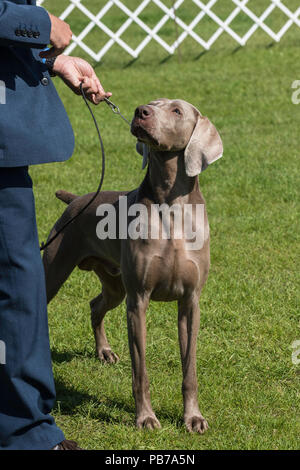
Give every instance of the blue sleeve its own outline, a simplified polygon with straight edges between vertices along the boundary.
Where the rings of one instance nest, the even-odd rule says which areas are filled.
[[[30,5],[21,5],[6,1],[0,1],[0,46],[9,45],[14,45],[25,46],[31,48],[42,48],[49,44],[50,42],[51,23],[49,15],[44,8]]]

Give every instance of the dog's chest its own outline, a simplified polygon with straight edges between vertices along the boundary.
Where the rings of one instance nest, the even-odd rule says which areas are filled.
[[[209,228],[203,199],[199,195],[199,199],[193,200],[193,204],[174,204],[171,209],[167,204],[160,206],[159,210],[141,200],[147,208],[138,219],[140,232],[138,237],[132,237],[127,241],[122,269],[123,275],[136,285],[137,290],[144,292],[149,292],[152,300],[163,301],[179,300],[189,292],[199,291],[206,278],[209,265]]]
[[[183,297],[187,291],[196,289],[200,282],[201,276],[201,264],[196,256],[192,256],[182,248],[182,244],[171,242],[166,242],[165,249],[160,249],[158,253],[152,254],[151,258],[144,259],[142,270],[143,287],[152,293],[150,299],[160,301],[168,301],[177,300]]]

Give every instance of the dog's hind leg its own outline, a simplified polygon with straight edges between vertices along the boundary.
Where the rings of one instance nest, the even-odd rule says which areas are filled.
[[[103,269],[94,269],[102,284],[102,292],[90,302],[91,312],[91,321],[96,343],[96,353],[100,361],[104,363],[115,363],[120,359],[112,350],[107,339],[104,326],[104,318],[107,312],[118,306],[123,300],[125,296],[125,291],[121,276],[122,275],[112,276],[107,273],[103,273]]]
[[[61,233],[44,251],[43,260],[45,275],[47,298],[47,303],[49,303],[59,290],[62,285],[68,278],[78,263],[78,257],[80,256],[79,249],[79,243],[70,237],[70,230],[68,227],[65,233]],[[50,233],[50,238],[55,233],[55,229]]]

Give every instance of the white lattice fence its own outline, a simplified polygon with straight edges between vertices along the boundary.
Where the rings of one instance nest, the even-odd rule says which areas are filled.
[[[258,16],[251,9],[251,0],[232,0],[232,10],[224,21],[212,10],[216,4],[224,0],[211,0],[204,4],[201,0],[177,0],[168,4],[173,3],[172,7],[167,7],[163,0],[141,0],[138,6],[132,11],[128,6],[128,0],[110,0],[98,3],[102,5],[97,14],[93,14],[87,7],[88,1],[83,4],[81,0],[69,0],[69,6],[61,13],[60,18],[67,21],[70,14],[76,9],[80,10],[90,21],[84,29],[77,35],[73,35],[73,41],[64,53],[70,54],[76,46],[80,47],[96,61],[100,61],[112,46],[116,43],[135,59],[152,39],[154,40],[170,54],[173,54],[180,45],[189,35],[194,40],[207,51],[224,32],[230,35],[239,45],[244,46],[257,29],[261,28],[272,40],[278,42],[293,24],[300,27],[300,5],[293,11],[287,7],[287,0],[270,0],[265,10]],[[103,22],[106,16],[110,14],[111,7],[117,7],[128,17],[115,33]],[[145,37],[134,50],[122,37],[123,33],[134,23],[144,31]],[[98,51],[93,50],[83,41],[95,27],[100,29],[107,39],[105,45]],[[139,17],[150,4],[155,4],[162,12],[161,18],[155,26],[151,28]],[[215,23],[217,28],[207,41],[200,34],[195,32],[195,28],[206,16]],[[170,46],[159,34],[162,28],[170,20],[176,23],[177,35],[175,40]],[[252,24],[244,35],[240,36],[232,27],[232,23],[241,13],[250,18]],[[180,8],[186,1],[197,6],[198,12],[190,23],[186,24],[180,17]],[[277,33],[266,24],[266,20],[273,14],[274,10],[279,10],[286,20]],[[42,5],[46,0],[39,0],[37,4]]]

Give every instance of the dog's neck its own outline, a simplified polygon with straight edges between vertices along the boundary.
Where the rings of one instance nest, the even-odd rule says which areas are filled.
[[[184,160],[184,151],[172,152],[161,152],[150,150],[148,169],[143,183],[144,187],[151,191],[151,195],[154,201],[159,204],[166,203],[170,205],[174,203],[180,203],[189,202],[194,192],[199,192],[199,186],[198,177],[190,177],[186,174]]]

